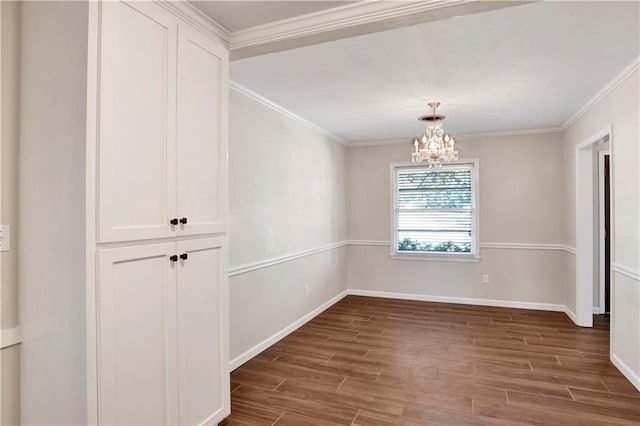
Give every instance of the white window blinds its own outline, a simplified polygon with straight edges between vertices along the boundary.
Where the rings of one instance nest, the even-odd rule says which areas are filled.
[[[457,164],[455,165],[446,165],[436,170],[420,167],[397,168],[395,175],[396,206],[395,215],[397,251],[401,252],[466,253],[474,252],[473,241],[475,204],[474,195],[474,180],[473,164]]]

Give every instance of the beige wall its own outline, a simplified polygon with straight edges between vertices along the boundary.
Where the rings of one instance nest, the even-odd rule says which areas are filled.
[[[345,184],[346,154],[345,148],[288,117],[232,89],[230,95],[229,178],[229,221],[230,269],[289,255],[343,241],[346,236]],[[288,326],[346,289],[346,248],[337,248],[230,277],[230,358],[233,359]],[[305,286],[309,286],[309,297],[305,291]]]
[[[560,134],[540,134],[506,137],[475,137],[459,141],[460,158],[479,158],[479,197],[480,243],[563,244],[563,198],[562,147]],[[348,288],[436,296],[491,299],[564,305],[565,252],[560,250],[500,249],[480,249],[481,261],[477,263],[390,260],[388,246],[349,246],[348,271]],[[407,162],[412,147],[407,144],[359,147],[349,148],[348,165],[348,235],[350,240],[390,241],[390,163]],[[490,275],[490,284],[481,284],[482,273]],[[544,152],[545,161],[537,161]]]
[[[11,225],[11,251],[0,253],[1,271],[1,329],[8,329],[18,327],[18,267],[17,263],[18,235],[18,154],[19,102],[20,2],[0,2],[2,21],[1,25],[2,79],[2,109],[2,152],[1,179],[2,209],[1,213],[2,223]],[[2,381],[1,385],[2,395],[2,418],[0,423],[4,425],[20,424],[20,405],[19,368],[20,346],[16,345],[2,350]]]
[[[85,269],[85,180],[86,134],[88,2],[65,1],[26,1],[22,3],[21,36],[20,155],[19,161],[20,237],[19,254],[21,350],[21,423],[26,424],[81,424],[86,422],[87,403]]]
[[[639,106],[640,84],[640,71],[636,71],[625,80],[564,132],[564,147],[565,191],[567,195],[565,203],[565,214],[566,244],[575,245],[576,238],[575,177],[575,146],[610,125],[612,126],[612,226],[613,230],[612,265],[617,265],[635,272],[636,278],[631,278],[613,270],[612,279],[612,354],[618,358],[640,379],[640,283],[637,278],[640,268],[640,196],[639,192],[640,176],[638,164],[640,163],[640,110]],[[568,280],[567,305],[575,308],[575,260],[569,265]]]

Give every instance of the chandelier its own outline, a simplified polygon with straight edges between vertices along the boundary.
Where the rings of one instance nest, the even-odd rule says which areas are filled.
[[[413,139],[414,151],[411,156],[413,163],[426,162],[429,168],[440,168],[443,162],[449,162],[458,160],[458,153],[454,148],[455,143],[454,138],[444,132],[442,124],[446,116],[436,114],[436,109],[440,106],[440,102],[431,102],[427,105],[432,109],[432,114],[419,117],[419,120],[428,122],[425,132],[421,138]]]

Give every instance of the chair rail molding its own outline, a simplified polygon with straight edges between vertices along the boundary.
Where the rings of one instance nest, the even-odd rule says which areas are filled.
[[[637,281],[640,281],[640,271],[636,269],[631,268],[618,263],[612,263],[611,268],[614,271],[629,278],[633,279]]]
[[[251,263],[229,268],[229,277],[232,277],[272,266],[282,263],[298,259],[320,253],[338,248],[346,246],[348,242],[346,241],[341,241],[339,242],[330,244],[314,248],[293,253],[265,260]]]
[[[391,243],[386,240],[344,240],[337,242],[276,257],[232,267],[229,270],[229,277],[232,277],[305,257],[335,249],[348,246],[388,247]],[[575,254],[575,249],[569,246],[558,244],[518,243],[481,243],[479,248],[486,249],[525,250],[539,250],[564,251]]]
[[[13,328],[5,329],[0,330],[0,349],[4,349],[21,343],[21,331],[19,326]]]

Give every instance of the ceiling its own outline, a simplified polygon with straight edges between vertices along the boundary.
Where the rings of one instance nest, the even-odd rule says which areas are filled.
[[[191,0],[190,3],[221,25],[231,33],[251,28],[256,26],[287,19],[353,3],[354,1],[239,1],[231,1]]]
[[[442,101],[441,112],[448,116],[444,126],[452,134],[472,134],[558,128],[640,54],[640,2],[538,2],[354,37],[232,62],[230,74],[232,80],[346,141],[355,142],[411,138],[423,129],[417,117],[425,113],[428,100]],[[324,2],[298,2],[315,4]]]

